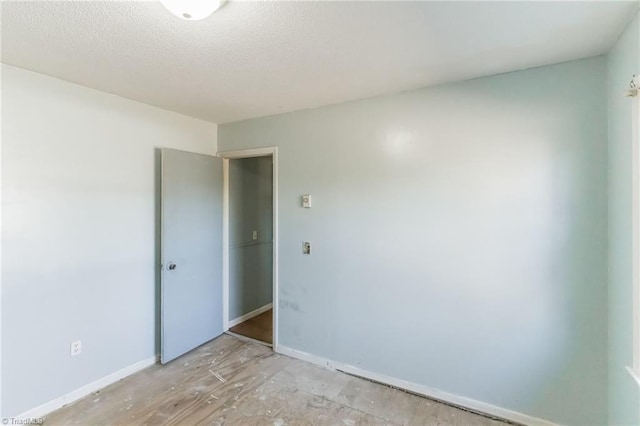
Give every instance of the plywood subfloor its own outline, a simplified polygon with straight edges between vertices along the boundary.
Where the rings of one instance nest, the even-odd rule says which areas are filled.
[[[271,344],[273,343],[273,324],[272,309],[271,309],[259,315],[241,323],[229,329],[232,332],[247,337]]]
[[[500,426],[504,423],[471,413],[401,391],[274,353],[266,346],[223,335],[164,366],[155,365],[118,382],[46,417],[45,425],[232,425],[438,425],[442,426],[467,425]]]

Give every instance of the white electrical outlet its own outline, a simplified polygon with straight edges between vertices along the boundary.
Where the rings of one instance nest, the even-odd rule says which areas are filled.
[[[70,355],[73,356],[79,355],[81,353],[82,349],[82,342],[80,341],[75,341],[71,343],[70,351]]]
[[[255,240],[253,241],[258,240],[258,231],[256,230],[255,229],[252,233],[252,239]]]
[[[302,196],[302,207],[305,208],[311,208],[311,195],[307,194],[303,195]]]

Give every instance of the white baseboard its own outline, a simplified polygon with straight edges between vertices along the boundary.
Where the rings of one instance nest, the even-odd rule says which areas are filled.
[[[552,422],[479,401],[441,391],[393,377],[369,371],[356,367],[331,360],[281,345],[277,345],[276,352],[330,369],[339,371],[371,380],[454,405],[491,416],[530,426],[557,426]]]
[[[259,308],[233,320],[229,321],[228,328],[234,327],[234,326],[239,324],[261,314],[267,311],[272,308],[273,304],[269,302],[269,304],[263,306]]]
[[[31,418],[40,418],[62,407],[78,400],[90,394],[122,379],[135,373],[156,363],[157,357],[153,356],[126,367],[64,395],[34,408],[14,417],[18,419]]]

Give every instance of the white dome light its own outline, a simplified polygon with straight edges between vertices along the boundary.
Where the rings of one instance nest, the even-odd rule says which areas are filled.
[[[190,20],[200,20],[206,18],[219,8],[222,4],[222,0],[160,0],[161,3],[173,14],[183,19]]]

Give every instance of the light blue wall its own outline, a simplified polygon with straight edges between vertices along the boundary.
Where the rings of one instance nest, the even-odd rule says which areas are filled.
[[[272,276],[273,204],[273,174],[272,157],[262,157],[230,160],[229,169],[230,213],[230,255],[229,320],[235,319],[272,302]],[[258,230],[258,239],[253,241],[252,234],[254,230]]]
[[[155,357],[156,273],[159,269],[155,259],[156,235],[154,227],[156,147],[165,147],[211,154],[216,153],[216,125],[10,66],[2,65],[2,228],[2,395],[2,416],[16,416],[129,366]],[[82,354],[71,358],[70,342],[82,340]]]
[[[609,300],[609,423],[617,425],[640,425],[640,389],[625,368],[633,365],[632,304],[633,289],[632,283],[632,99],[621,96],[627,88],[633,74],[640,75],[640,19],[637,15],[607,57],[609,142]]]
[[[607,417],[607,142],[605,60],[601,57],[382,97],[219,126],[220,150],[279,146],[280,343],[295,349],[545,419],[567,424],[605,424]],[[312,241],[314,254],[305,257],[301,252],[301,240]],[[300,195],[313,195],[313,209],[300,208]]]

